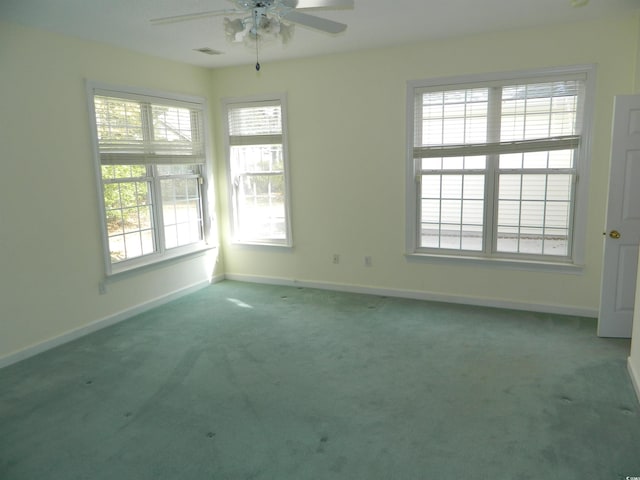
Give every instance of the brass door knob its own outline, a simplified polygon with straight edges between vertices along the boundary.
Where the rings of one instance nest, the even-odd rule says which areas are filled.
[[[609,234],[609,236],[613,239],[619,239],[621,236],[620,232],[619,232],[616,230],[612,230]]]

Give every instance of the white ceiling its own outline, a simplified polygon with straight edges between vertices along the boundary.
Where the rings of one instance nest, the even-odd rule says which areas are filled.
[[[591,0],[585,7],[571,8],[571,0],[355,0],[355,8],[351,10],[317,11],[309,13],[348,24],[347,31],[333,36],[297,25],[292,41],[285,45],[275,42],[261,45],[260,63],[284,59],[380,47],[412,42],[549,24],[581,21],[611,16],[632,14],[640,8],[640,0]],[[93,0],[0,0],[0,19],[118,46],[156,56],[200,66],[215,67],[255,63],[255,50],[240,44],[230,44],[224,38],[223,17],[213,17],[165,25],[151,26],[149,19],[235,7],[229,0]],[[193,50],[204,47],[222,51],[222,55],[210,56]]]

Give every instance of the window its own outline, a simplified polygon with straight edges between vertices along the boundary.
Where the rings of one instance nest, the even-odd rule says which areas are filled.
[[[233,239],[239,243],[291,246],[289,211],[285,125],[284,98],[243,101],[229,100],[224,102],[226,114],[228,167]]]
[[[204,190],[205,169],[204,124],[204,103],[197,99],[178,99],[109,90],[90,85],[90,92],[97,150],[100,197],[104,223],[104,241],[107,253],[107,274],[116,273],[205,248],[207,217]]]
[[[409,253],[567,263],[577,263],[581,254],[581,235],[584,213],[578,200],[586,196],[586,191],[578,186],[579,173],[586,172],[585,117],[589,68],[521,75],[505,80],[489,77],[476,81],[414,82],[409,85],[410,140],[408,177]]]

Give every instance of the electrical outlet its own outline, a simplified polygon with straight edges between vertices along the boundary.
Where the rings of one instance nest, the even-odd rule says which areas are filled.
[[[333,254],[332,261],[333,264],[339,264],[340,260],[340,255],[338,254]]]
[[[372,267],[372,257],[370,256],[365,256],[364,259],[364,263],[366,267]]]

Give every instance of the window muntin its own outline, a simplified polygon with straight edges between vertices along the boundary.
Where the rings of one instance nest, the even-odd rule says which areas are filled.
[[[202,248],[205,243],[205,198],[203,189],[205,162],[203,138],[204,124],[204,109],[202,104],[95,88],[91,90],[97,143],[101,200],[104,213],[105,244],[107,249],[107,273],[116,273]]]
[[[475,172],[459,172],[455,170],[441,173],[423,174],[420,179],[422,196],[421,201],[421,246],[428,248],[439,248],[478,251],[482,251],[482,243],[484,208],[484,191],[485,175]]]
[[[238,102],[231,101],[225,104],[228,137],[229,180],[231,193],[233,236],[236,242],[287,246],[291,244],[288,211],[285,129],[284,113],[281,100]]]
[[[200,242],[203,238],[203,231],[204,219],[202,213],[202,195],[200,186],[201,178],[200,165],[158,165],[157,169],[160,185],[165,246],[168,249]]]
[[[103,196],[110,260],[112,264],[155,252],[155,237],[152,223],[154,202],[151,194],[152,188],[152,179],[147,174],[147,167],[140,165],[110,165],[102,167]]]
[[[411,97],[413,129],[411,167],[414,177],[410,187],[418,204],[412,221],[416,226],[410,248],[415,253],[446,254],[568,262],[573,260],[576,187],[580,154],[586,82],[586,73],[542,80],[503,82],[492,80],[485,84],[441,86],[414,86]]]

